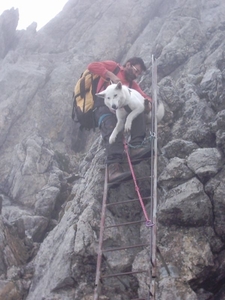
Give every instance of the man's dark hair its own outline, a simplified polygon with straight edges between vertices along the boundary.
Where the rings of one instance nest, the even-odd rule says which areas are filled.
[[[138,65],[136,64],[140,65],[142,70],[145,71],[146,71],[147,68],[146,67],[143,60],[141,59],[143,58],[137,57],[133,57],[129,59],[128,59],[126,63],[124,64],[124,68],[128,62],[132,65]]]

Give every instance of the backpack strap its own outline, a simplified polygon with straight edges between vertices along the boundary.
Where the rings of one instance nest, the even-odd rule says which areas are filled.
[[[120,70],[120,66],[118,64],[117,66],[114,70],[113,72],[116,76]]]
[[[107,113],[102,115],[101,115],[98,121],[98,128],[99,126],[99,129],[102,122],[104,118],[105,120],[105,117],[110,116],[111,116],[111,113]]]

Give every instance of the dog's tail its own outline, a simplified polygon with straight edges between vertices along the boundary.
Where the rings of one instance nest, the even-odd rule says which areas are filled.
[[[165,108],[163,103],[161,102],[160,101],[157,107],[157,120],[158,124],[163,118],[165,113]],[[147,123],[149,123],[151,119],[152,116],[152,112],[149,108],[148,110],[144,110],[147,111],[147,115],[146,113],[147,119]],[[146,106],[146,103],[145,104]]]
[[[162,102],[161,101],[158,105],[157,110],[157,121],[159,122],[163,119],[165,112],[165,108]]]

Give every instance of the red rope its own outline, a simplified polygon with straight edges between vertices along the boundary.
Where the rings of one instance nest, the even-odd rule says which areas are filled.
[[[126,140],[124,140],[124,147],[127,157],[127,158],[129,165],[132,176],[134,183],[136,192],[137,192],[140,203],[146,220],[146,226],[150,227],[154,225],[150,219],[148,217],[143,201],[142,197],[140,193],[139,187],[138,187],[136,178],[133,167],[131,161],[128,149],[128,146]]]

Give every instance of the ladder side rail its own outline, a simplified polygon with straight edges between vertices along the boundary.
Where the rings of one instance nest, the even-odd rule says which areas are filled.
[[[151,128],[153,135],[151,142],[152,153],[151,160],[151,196],[150,217],[155,225],[150,232],[150,260],[151,264],[150,277],[150,290],[151,288],[150,297],[151,300],[156,300],[156,274],[157,270],[156,259],[156,252],[157,248],[156,243],[157,219],[156,220],[157,206],[157,64],[156,60],[152,54],[152,103],[152,119]]]
[[[154,73],[155,73],[154,80],[154,97],[155,109],[154,128],[155,135],[154,142],[154,154],[155,152],[154,159],[154,173],[153,180],[154,178],[153,196],[153,200],[152,198],[153,204],[153,221],[155,225],[153,229],[153,245],[152,258],[153,266],[156,266],[156,257],[157,247],[156,243],[157,229],[157,175],[157,159],[158,155],[157,142],[157,136],[158,138],[157,131],[157,61],[156,61],[153,56],[155,68]]]
[[[98,254],[97,261],[96,274],[95,285],[94,296],[94,300],[98,300],[100,295],[99,296],[100,291],[100,287],[101,269],[102,255],[103,251],[102,250],[103,240],[104,230],[106,215],[106,206],[108,191],[108,169],[106,164],[105,171],[105,177],[104,184],[103,199],[101,217],[100,230],[99,239]]]
[[[150,198],[151,196],[150,214],[150,218],[153,218],[153,202],[154,192],[154,188],[155,164],[155,129],[156,109],[156,95],[155,91],[156,89],[155,84],[156,86],[155,79],[155,64],[154,57],[152,54],[152,106],[151,125],[150,134],[151,140],[150,138],[151,144],[151,176],[150,174],[151,180],[151,193]]]
[[[155,192],[154,189],[155,183],[155,177],[154,179],[155,173],[155,159],[156,155],[155,150],[155,138],[156,140],[155,133],[155,129],[156,109],[156,92],[155,94],[156,86],[156,80],[155,75],[156,77],[155,71],[156,73],[155,66],[155,62],[153,54],[152,57],[152,108],[151,123],[150,134],[151,140],[150,138],[151,150],[151,162],[150,171],[151,173],[150,178],[151,176],[150,185],[150,200],[151,198],[150,207],[150,219],[154,220],[153,219],[153,213],[154,207],[153,209]],[[152,238],[153,232],[151,229],[150,234],[150,260],[152,264]]]

